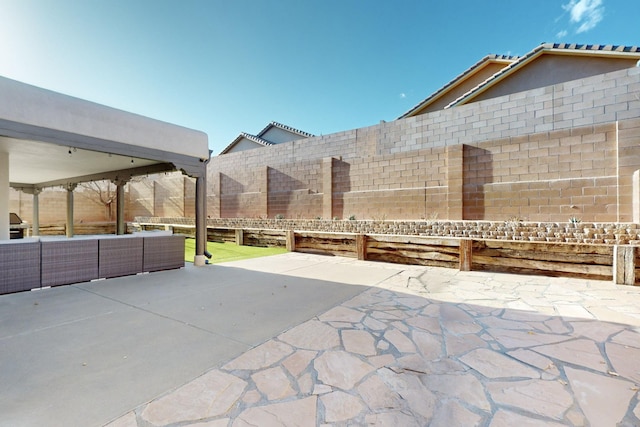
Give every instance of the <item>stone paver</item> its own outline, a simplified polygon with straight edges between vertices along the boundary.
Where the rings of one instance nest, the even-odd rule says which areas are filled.
[[[517,407],[524,411],[530,412],[535,414],[552,418],[558,420],[562,420],[564,414],[570,409],[573,404],[573,398],[564,385],[556,381],[534,381],[528,380],[524,381],[495,382],[488,385],[488,390],[491,397],[494,402],[499,405]]]
[[[281,334],[187,384],[129,412],[108,427],[181,425],[186,426],[405,426],[453,426],[640,426],[640,288],[616,286],[608,282],[574,279],[458,271],[429,267],[406,266],[404,271],[336,307]],[[313,255],[289,254],[293,258]],[[371,264],[387,269],[387,264]]]
[[[230,409],[241,396],[246,387],[246,382],[232,375],[220,371],[214,370],[185,385],[174,392],[150,403],[142,412],[141,417],[146,421],[154,425],[164,425],[182,421],[195,421],[227,414]]]
[[[252,375],[251,378],[255,383],[258,389],[269,401],[280,400],[292,396],[296,394],[289,380],[281,367],[275,367],[259,371]]]

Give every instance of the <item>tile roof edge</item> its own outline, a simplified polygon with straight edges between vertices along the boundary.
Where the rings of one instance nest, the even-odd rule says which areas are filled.
[[[613,54],[636,54],[640,55],[640,47],[634,46],[606,45],[572,44],[566,43],[542,43],[528,53],[520,57],[515,61],[502,69],[443,108],[447,109],[457,105],[467,100],[474,95],[479,93],[500,80],[504,77],[544,52],[578,52],[587,54],[600,52],[603,53],[610,52]]]
[[[242,132],[241,135],[242,136],[252,141],[262,145],[267,146],[275,145],[275,144],[258,136]]]
[[[275,121],[272,121],[256,135],[260,137],[266,133],[271,127],[275,127],[294,133],[298,134],[305,137],[314,137],[315,135],[292,127]]]
[[[253,142],[257,143],[264,146],[270,146],[274,144],[257,136],[253,135],[243,132],[241,132],[232,142],[219,153],[219,155],[227,154],[230,149],[234,146],[243,138],[248,139]]]
[[[490,54],[485,56],[461,73],[427,97],[421,101],[409,110],[397,118],[398,119],[404,118],[411,114],[429,101],[435,98],[439,95],[445,92],[457,82],[481,66],[491,61],[507,61],[514,62],[520,58],[517,56],[493,54]]]

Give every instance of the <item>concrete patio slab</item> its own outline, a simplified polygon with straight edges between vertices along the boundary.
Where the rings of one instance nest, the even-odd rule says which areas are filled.
[[[374,284],[400,271],[365,267],[356,269],[360,278],[352,278],[349,285],[326,280],[316,266],[324,262],[324,258],[308,259],[301,263],[286,257],[272,257],[269,264],[281,275],[259,270],[220,265],[155,273],[2,296],[0,304],[0,426],[99,426],[168,391],[174,389],[284,331],[313,317],[362,292],[367,285]],[[292,268],[305,272],[306,278],[285,273]]]
[[[457,425],[474,426],[541,425],[574,426],[640,426],[640,368],[640,289],[599,281],[504,274],[366,262],[336,257],[291,253],[255,260],[120,279],[37,292],[0,297],[0,360],[0,425],[52,425],[127,427],[172,426],[227,426]]]
[[[639,380],[640,336],[640,289],[597,281],[459,271],[436,268],[404,266],[397,272],[358,295],[282,333],[193,381],[118,418],[108,427],[185,426],[361,426],[509,426],[513,425],[550,426],[640,426]],[[399,268],[392,265],[324,258],[325,268],[346,273],[351,263],[356,271],[363,268]],[[307,261],[311,255],[287,254],[279,257]],[[222,390],[231,390],[221,407]],[[622,309],[626,322],[619,322]],[[608,295],[604,298],[594,297],[594,293]]]

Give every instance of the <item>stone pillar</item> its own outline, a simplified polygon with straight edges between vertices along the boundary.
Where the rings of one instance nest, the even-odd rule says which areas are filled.
[[[66,185],[67,195],[67,204],[66,227],[66,237],[71,238],[74,234],[74,196],[73,192],[78,185],[75,183],[70,183]]]
[[[333,217],[333,158],[324,158],[322,161],[322,181],[323,201],[323,205],[322,218],[331,220]]]
[[[0,240],[6,240],[10,239],[10,226],[9,203],[9,192],[10,188],[9,179],[9,153],[0,152]]]
[[[206,167],[201,176],[196,177],[195,200],[195,224],[196,228],[195,233],[195,249],[194,266],[204,266],[206,263],[206,258],[205,254],[206,250],[207,235],[206,220]]]
[[[116,235],[124,235],[126,231],[124,216],[125,208],[125,194],[124,187],[128,180],[120,179],[116,179],[112,181],[116,186]]]
[[[447,208],[448,212],[447,219],[452,220],[464,220],[464,207],[463,203],[464,199],[463,152],[464,144],[453,145],[446,147],[447,165]]]
[[[41,189],[37,188],[33,188],[33,203],[32,236],[39,236],[39,194],[41,193]]]

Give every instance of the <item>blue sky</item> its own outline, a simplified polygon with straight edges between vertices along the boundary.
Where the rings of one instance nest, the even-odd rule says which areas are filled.
[[[206,132],[215,156],[241,132],[256,133],[272,120],[318,135],[377,124],[381,120],[393,120],[489,53],[522,55],[544,42],[640,45],[640,25],[637,0],[460,0],[456,1],[388,0],[0,0],[0,75],[45,88]]]

